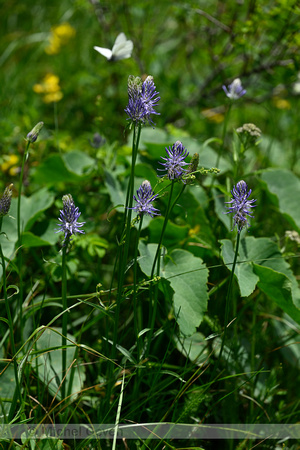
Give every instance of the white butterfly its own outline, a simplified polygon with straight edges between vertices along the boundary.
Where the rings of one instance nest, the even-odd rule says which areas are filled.
[[[94,49],[107,58],[107,60],[111,61],[115,61],[130,58],[133,48],[133,43],[131,40],[127,40],[125,35],[124,33],[120,33],[117,37],[113,46],[112,50],[109,49],[96,46],[93,47]]]

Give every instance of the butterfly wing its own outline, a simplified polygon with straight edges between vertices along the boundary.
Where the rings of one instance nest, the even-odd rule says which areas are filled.
[[[117,37],[112,49],[112,55],[111,59],[116,61],[117,60],[126,59],[131,57],[131,55],[133,48],[133,43],[131,40],[127,40],[125,35],[124,33],[120,33]]]
[[[113,51],[109,49],[96,46],[93,47],[93,48],[102,55],[106,57],[108,60],[112,59]]]

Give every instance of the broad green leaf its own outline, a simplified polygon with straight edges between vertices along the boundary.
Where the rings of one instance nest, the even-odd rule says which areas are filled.
[[[57,399],[61,400],[61,387],[60,387],[63,376],[62,371],[62,352],[61,348],[62,340],[61,336],[62,330],[61,328],[55,328],[51,329],[46,329],[37,340],[37,350],[42,351],[38,355],[32,354],[33,369],[36,371],[39,378],[47,387],[52,396],[57,395]],[[85,378],[85,373],[84,366],[78,364],[78,360],[77,360],[66,376],[66,392],[70,392],[72,401],[76,399],[83,386]],[[73,363],[76,349],[76,346],[71,342],[75,342],[75,337],[67,333],[67,348],[63,350],[67,352],[66,363],[67,371]],[[72,369],[74,371],[74,375],[71,388],[69,387]]]
[[[105,184],[112,203],[114,205],[125,205],[126,191],[126,190],[121,184],[119,181],[115,172],[111,171],[104,170],[105,180]]]
[[[231,199],[226,199],[225,196],[220,190],[216,189],[212,189],[212,191],[214,199],[215,211],[217,215],[221,222],[225,225],[228,230],[231,230],[232,226],[232,219],[229,214],[225,214],[225,212],[228,211],[225,204],[225,201],[229,201]]]
[[[180,241],[184,240],[188,237],[189,227],[187,226],[179,226],[169,221],[168,225],[165,232],[164,239],[164,244],[168,247],[175,245]],[[157,217],[153,220],[151,220],[149,227],[150,233],[150,237],[151,241],[158,242],[160,237],[161,232],[164,220],[164,217]]]
[[[47,190],[47,188],[42,188],[29,197],[21,196],[21,231],[28,232],[40,215],[53,204],[54,199],[54,195]],[[13,258],[16,243],[18,238],[17,227],[17,209],[18,199],[14,197],[11,202],[11,207],[8,215],[3,217],[3,221],[2,230],[5,234],[0,235],[0,240],[4,256],[9,259]],[[27,235],[26,238],[28,246],[32,246],[33,240],[32,236]],[[38,238],[44,241],[43,237],[35,238],[36,243]],[[0,274],[2,274],[2,267],[0,267]],[[48,245],[47,243],[41,244],[42,245]]]
[[[197,258],[190,253],[184,250],[176,249],[169,254],[165,259],[161,261],[160,270],[160,276],[168,280],[174,292],[173,300],[174,304],[174,314],[181,331],[182,335],[191,335],[196,332],[196,328],[200,325],[204,314],[207,309],[207,302],[208,298],[207,291],[207,287],[208,271],[201,258]],[[141,240],[139,247],[141,257],[139,261],[141,269],[146,275],[150,276],[155,253],[157,248],[157,244],[149,244],[147,247]]]
[[[174,293],[174,313],[182,334],[187,335],[192,335],[200,324],[207,309],[207,304],[208,298],[207,289],[208,271],[201,258],[197,258],[190,253],[184,250],[176,249],[170,254],[170,258],[165,267],[165,278],[169,280]]]
[[[69,171],[75,173],[76,175],[83,176],[89,173],[93,168],[96,162],[95,160],[85,153],[80,151],[71,151],[63,154],[63,160],[66,166]]]
[[[4,418],[4,414],[8,414],[11,404],[16,386],[15,379],[14,369],[13,364],[10,364],[5,371],[6,363],[0,362],[0,424],[5,423]]]
[[[269,191],[277,197],[280,211],[284,214],[288,221],[296,228],[299,233],[300,229],[300,210],[299,206],[300,190],[300,179],[293,173],[286,169],[271,169],[263,172],[261,178],[267,185]]]
[[[200,186],[196,184],[194,185],[192,185],[188,186],[188,190],[190,195],[192,195],[198,204],[199,205],[204,209],[208,207],[209,203],[209,200],[205,190]]]
[[[253,271],[252,261],[244,255],[242,245],[240,245],[239,251],[239,255],[235,269],[235,276],[238,281],[241,294],[242,298],[243,297],[249,296],[254,290],[259,279]],[[234,260],[234,251],[232,241],[228,240],[221,240],[221,255],[224,262],[227,266],[230,271],[232,270],[232,264]]]
[[[217,166],[217,168],[221,170],[222,174],[223,173],[230,169],[231,167],[230,163],[224,158],[222,156],[218,158],[217,152],[210,147],[209,146],[205,146],[203,145],[199,152],[200,161],[199,162],[200,167],[209,168],[216,167],[216,165],[219,158],[218,168]],[[211,183],[211,176],[206,178],[206,183],[204,184],[210,185]]]
[[[47,185],[55,185],[60,182],[67,183],[75,183],[82,179],[82,177],[69,170],[60,155],[55,154],[50,156],[42,163],[37,167],[33,175],[34,182],[41,185],[49,184]]]
[[[145,180],[148,180],[151,184],[153,190],[157,182],[158,181],[156,172],[153,169],[150,165],[143,163],[137,163],[135,167],[135,177],[141,179],[141,183]]]
[[[247,296],[251,294],[255,288],[256,284],[285,311],[289,314],[292,313],[291,317],[298,322],[298,313],[300,318],[300,292],[297,280],[294,275],[288,264],[283,257],[276,243],[267,238],[261,238],[247,237],[241,239],[239,249],[239,254],[235,271],[235,275],[238,281],[240,290],[242,296]],[[229,270],[231,270],[234,257],[234,250],[231,241],[226,240],[222,240],[222,257]],[[281,295],[279,297],[279,289],[282,289]]]
[[[299,368],[300,362],[300,348],[297,342],[297,337],[294,336],[294,331],[298,329],[298,324],[286,314],[283,316],[282,320],[278,320],[275,318],[271,321],[274,327],[279,341],[284,342],[284,345],[280,350],[281,353],[290,364],[294,366]]]
[[[47,209],[53,204],[54,200],[54,194],[49,192],[47,188],[42,188],[29,197],[21,196],[21,230],[25,231],[29,231],[32,226],[37,219],[41,214],[41,213]],[[15,209],[16,207],[17,199],[13,199],[15,200]],[[14,210],[16,215],[17,216],[16,210],[12,209]]]
[[[56,231],[58,227],[58,219],[50,219],[48,222],[49,225],[48,226],[46,230],[39,236],[42,240],[47,242],[51,245],[54,245],[59,239],[60,233],[56,233]]]
[[[292,284],[290,280],[287,276],[282,273],[277,272],[267,267],[260,266],[255,264],[254,267],[255,273],[259,276],[260,280],[258,283],[258,287],[269,297],[276,302],[279,307],[288,314],[300,325],[300,310],[295,305],[293,301],[292,292]]]
[[[195,364],[200,366],[207,358],[209,354],[207,344],[209,343],[205,340],[204,336],[200,333],[197,332],[192,335],[188,337],[183,336],[174,338],[175,340],[178,351],[188,358]]]
[[[44,240],[30,232],[26,232],[22,234],[22,245],[25,247],[36,247],[52,245],[50,243]]]

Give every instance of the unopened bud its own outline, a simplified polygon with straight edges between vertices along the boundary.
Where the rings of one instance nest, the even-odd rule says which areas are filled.
[[[34,143],[37,139],[40,132],[44,124],[43,122],[39,122],[27,135],[27,140],[32,143]]]

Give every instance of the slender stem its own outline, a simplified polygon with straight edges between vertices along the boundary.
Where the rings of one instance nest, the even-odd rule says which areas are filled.
[[[129,223],[131,223],[131,219],[132,211],[130,208],[132,208],[133,200],[134,185],[135,167],[138,149],[141,132],[141,125],[134,125],[133,136],[132,155],[131,172],[127,190],[125,206],[124,217],[124,229],[128,223],[128,216],[130,216]]]
[[[67,288],[66,265],[66,253],[68,244],[67,240],[62,250],[62,303],[64,312],[62,316],[62,380],[66,373],[66,360],[67,352],[66,354],[67,336],[67,324],[68,320],[67,311]],[[65,399],[66,389],[66,379],[62,384],[62,400]]]
[[[169,201],[168,203],[164,221],[162,230],[156,253],[153,262],[152,269],[150,277],[150,279],[152,279],[154,274],[156,262],[157,262],[158,255],[160,251],[162,244],[163,239],[170,215],[179,198],[183,193],[186,186],[186,184],[183,185],[181,190],[174,201],[172,205],[170,207],[172,198],[175,180],[172,180],[170,193],[169,197]]]
[[[229,318],[230,304],[230,300],[232,288],[232,284],[234,276],[235,268],[238,255],[239,244],[240,240],[240,234],[238,231],[234,259],[230,276],[229,284],[226,299],[225,313],[224,324],[224,330],[221,347],[220,352],[218,357],[219,361],[220,362],[222,354],[224,347],[227,331],[228,320]]]
[[[138,247],[140,235],[142,227],[143,219],[143,215],[141,215],[139,223],[138,234],[137,232],[136,241],[134,258],[133,277],[134,282],[133,291],[133,295],[134,317],[134,324],[137,346],[137,360],[139,363],[140,355],[140,349],[139,328],[138,318],[137,297],[137,285],[138,287],[137,278],[137,265]]]
[[[129,250],[130,238],[131,223],[133,198],[135,165],[137,156],[139,142],[141,131],[141,125],[136,125],[134,128],[133,144],[132,149],[132,158],[131,173],[127,192],[127,196],[125,206],[125,241],[123,249],[120,253],[119,259],[119,263],[117,303],[116,307],[115,316],[114,332],[113,343],[112,358],[114,358],[116,353],[116,349],[117,335],[120,309],[122,297],[128,254]]]
[[[18,370],[17,363],[15,358],[16,352],[14,337],[13,321],[10,310],[9,302],[7,294],[6,279],[6,266],[4,257],[1,242],[0,244],[0,253],[2,269],[3,285],[3,292],[8,322],[10,334],[10,343],[12,352],[12,356],[14,365],[14,373],[15,377],[16,389],[12,404],[9,411],[8,419],[9,423],[12,419],[15,411],[17,397],[19,397],[20,405],[22,404],[22,400],[20,387],[18,375]],[[3,217],[0,217],[0,235],[1,237],[2,225]]]
[[[256,323],[257,309],[257,304],[255,300],[254,302],[252,316],[252,325],[251,330],[252,328],[251,343],[251,372],[254,373],[255,369],[255,358],[256,338],[255,327]],[[254,402],[250,402],[250,417],[252,420],[254,408]],[[254,397],[254,393],[255,385],[254,380],[252,384],[251,382],[251,395],[253,399]]]
[[[157,263],[157,276],[159,276],[160,270],[160,258],[159,258],[163,240],[166,228],[168,223],[169,217],[180,196],[182,195],[186,186],[184,183],[181,190],[172,204],[172,198],[175,182],[175,180],[172,180],[170,192],[169,199],[166,212],[162,230],[156,252],[153,262],[151,271],[150,280],[152,280],[154,275],[156,265]],[[158,285],[155,286],[154,298],[153,305],[152,302],[153,291],[151,285],[149,292],[149,327],[150,329],[148,337],[148,341],[147,352],[146,356],[148,356],[150,349],[151,342],[154,330],[157,309],[158,299]]]
[[[17,211],[17,222],[18,244],[19,248],[18,255],[18,259],[19,279],[20,283],[19,284],[19,305],[20,327],[20,336],[22,341],[23,329],[22,309],[23,299],[23,289],[22,274],[22,270],[23,262],[21,244],[22,246],[21,225],[21,198],[23,182],[24,172],[24,168],[26,160],[28,156],[28,152],[30,141],[27,141],[26,149],[23,155],[20,175],[19,182],[18,198]]]
[[[224,148],[225,140],[230,114],[232,104],[231,100],[230,102],[227,109],[224,120],[222,134],[222,143],[220,149],[219,147],[216,163],[216,167],[218,167]],[[209,189],[211,190],[213,188],[215,179],[215,175],[213,175],[212,178],[211,184]]]
[[[18,201],[17,210],[17,227],[19,246],[21,243],[21,217],[20,213],[21,209],[21,196],[23,183],[24,169],[26,158],[27,160],[29,146],[31,141],[27,141],[27,145],[25,151],[23,155],[21,169],[19,181]]]
[[[111,359],[115,359],[116,353],[117,337],[118,335],[120,311],[123,294],[123,289],[125,277],[127,261],[129,251],[131,224],[132,210],[134,186],[135,166],[136,162],[141,131],[141,124],[134,125],[132,149],[132,155],[131,172],[127,190],[124,213],[122,237],[119,245],[122,246],[118,251],[118,280],[116,304],[114,321],[113,340]],[[109,404],[111,391],[114,381],[112,375],[113,364],[109,364],[107,370],[107,378],[108,382],[107,387],[106,398],[107,404]],[[125,235],[125,240],[123,243],[123,238]]]

